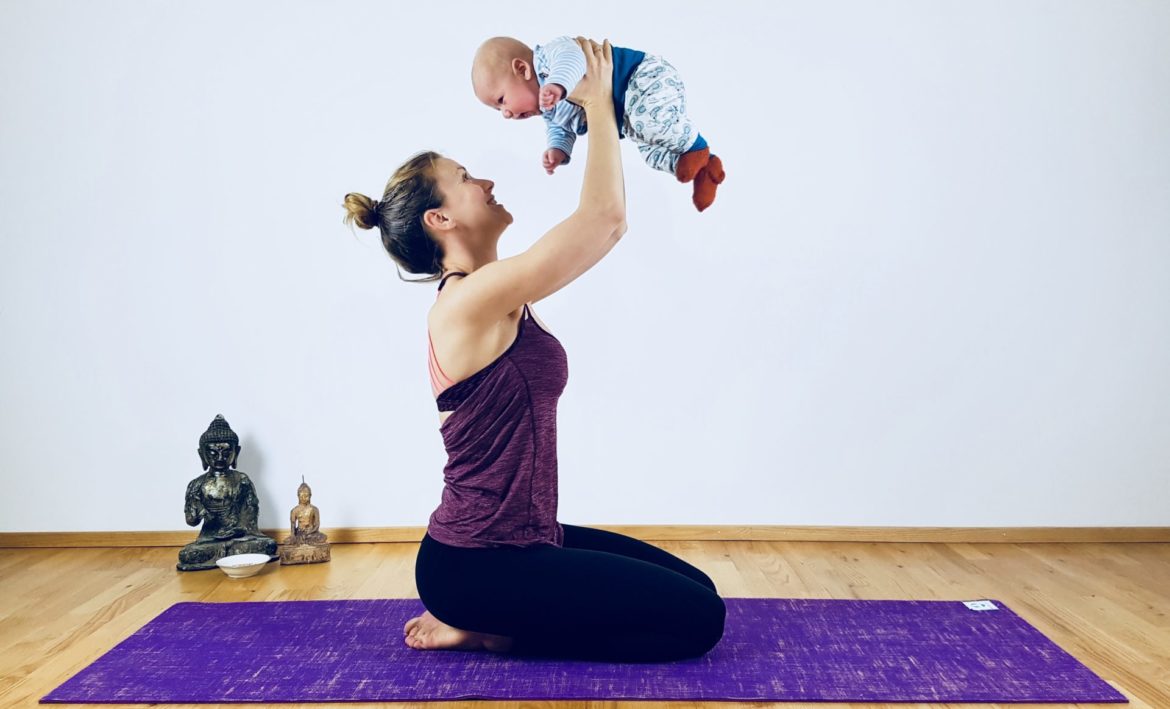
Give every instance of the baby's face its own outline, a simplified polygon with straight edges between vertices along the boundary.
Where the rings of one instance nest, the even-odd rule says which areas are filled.
[[[519,60],[513,60],[512,64],[494,67],[484,72],[476,83],[475,90],[478,99],[487,106],[499,111],[504,118],[523,120],[540,114],[538,97],[539,85],[532,68],[526,63]]]

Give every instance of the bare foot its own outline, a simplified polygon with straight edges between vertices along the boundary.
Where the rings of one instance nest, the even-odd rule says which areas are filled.
[[[509,637],[462,630],[446,624],[434,617],[428,610],[421,615],[411,619],[404,626],[405,643],[414,649],[429,650],[447,649],[464,650],[475,650],[484,649],[497,652],[505,652],[511,648],[513,640]]]

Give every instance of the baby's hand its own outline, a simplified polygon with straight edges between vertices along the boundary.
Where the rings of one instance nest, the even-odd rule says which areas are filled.
[[[543,153],[542,162],[547,174],[552,175],[556,167],[560,165],[566,161],[568,157],[565,152],[557,148],[550,148]]]
[[[551,109],[560,100],[564,98],[565,92],[564,88],[558,84],[548,83],[541,88],[539,95],[539,106],[542,111]]]

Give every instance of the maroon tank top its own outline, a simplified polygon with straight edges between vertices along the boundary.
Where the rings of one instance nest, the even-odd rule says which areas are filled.
[[[448,454],[440,506],[430,515],[427,531],[432,538],[444,544],[465,548],[524,547],[540,544],[563,546],[564,530],[556,518],[558,498],[556,439],[557,402],[568,381],[567,355],[559,340],[532,319],[526,303],[511,347],[491,363],[468,378],[441,388],[436,379],[438,364],[428,341],[433,388],[438,391],[437,402],[439,411],[453,411],[439,427]],[[441,279],[440,289],[451,275],[468,275],[457,271]]]

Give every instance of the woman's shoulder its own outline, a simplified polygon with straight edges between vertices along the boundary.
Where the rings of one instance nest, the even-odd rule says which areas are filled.
[[[466,276],[465,274],[455,273],[446,277],[443,286],[429,309],[427,317],[428,327],[432,329],[439,327],[454,320],[455,310],[458,306],[460,299],[450,297],[460,289],[461,283]]]
[[[523,306],[517,308],[500,319],[489,322],[476,322],[466,316],[466,298],[470,294],[459,294],[463,277],[456,275],[448,280],[427,313],[427,329],[433,340],[441,332],[444,339],[459,345],[480,341],[485,337],[495,337],[500,328],[514,328],[516,320],[523,314]]]

